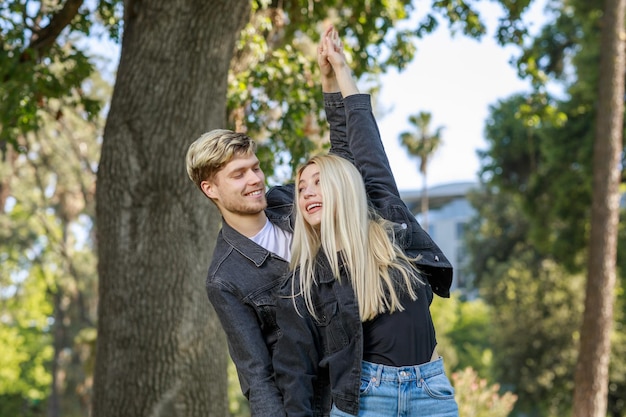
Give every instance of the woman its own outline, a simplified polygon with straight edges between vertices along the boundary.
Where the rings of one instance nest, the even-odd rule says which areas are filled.
[[[337,78],[345,102],[349,143],[358,167],[337,156],[316,156],[300,168],[296,177],[296,216],[291,264],[294,272],[282,287],[277,320],[283,333],[278,342],[274,361],[277,383],[282,391],[286,414],[290,417],[313,415],[313,385],[327,380],[333,404],[330,416],[458,416],[458,410],[453,389],[444,372],[442,360],[435,352],[436,338],[429,308],[434,293],[429,281],[436,282],[444,296],[449,288],[449,265],[437,247],[423,231],[399,196],[371,109],[369,96],[359,94],[340,46],[334,42],[334,31],[326,40],[325,52]],[[420,273],[420,269],[429,270],[429,277]]]

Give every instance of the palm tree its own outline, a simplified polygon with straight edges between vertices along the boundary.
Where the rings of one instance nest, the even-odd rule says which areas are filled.
[[[443,127],[439,127],[435,129],[434,133],[430,133],[430,125],[432,117],[431,113],[427,112],[419,112],[418,114],[409,116],[409,121],[416,129],[411,132],[404,132],[400,134],[400,139],[402,144],[411,156],[420,158],[419,170],[423,180],[421,201],[422,225],[428,231],[428,221],[427,217],[428,207],[427,176],[428,163],[430,158],[442,143],[441,134]]]

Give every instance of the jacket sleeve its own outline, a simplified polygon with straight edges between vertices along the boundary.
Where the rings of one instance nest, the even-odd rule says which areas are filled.
[[[318,405],[314,403],[317,396],[318,379],[321,374],[319,367],[321,347],[321,337],[300,296],[296,298],[297,306],[297,312],[291,294],[291,278],[284,285],[277,302],[277,322],[282,331],[277,343],[276,352],[273,356],[273,365],[276,372],[276,382],[282,394],[286,413],[288,417],[306,417],[316,415]]]
[[[452,280],[452,266],[441,250],[432,239],[422,228],[401,198],[383,145],[378,127],[371,108],[371,100],[369,95],[363,94],[356,94],[344,98],[346,112],[348,141],[355,163],[363,178],[370,203],[382,217],[399,225],[398,241],[405,251],[412,256],[421,255],[421,259],[417,263],[428,279],[434,292],[443,297],[449,297],[449,291]]]
[[[368,196],[368,200],[381,215],[385,214],[385,208],[390,204],[405,206],[400,197],[381,138],[377,124],[372,112],[370,95],[365,94],[358,94],[345,97],[348,142],[356,164],[363,178]],[[384,217],[391,221],[404,220]]]
[[[230,354],[237,370],[242,391],[249,402],[252,417],[276,417],[285,416],[281,395],[274,381],[271,354],[261,331],[254,309],[241,302],[237,296],[226,286],[218,282],[207,284],[207,291],[209,299],[218,316],[227,337]]]
[[[329,123],[330,133],[330,140],[331,146],[329,153],[340,156],[352,162],[354,162],[351,150],[347,140],[347,129],[345,105],[341,93],[324,93],[324,104],[327,122]]]

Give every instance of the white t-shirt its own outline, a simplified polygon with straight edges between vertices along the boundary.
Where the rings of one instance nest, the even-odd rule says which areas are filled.
[[[256,235],[250,238],[253,241],[264,248],[280,256],[285,260],[290,261],[291,255],[290,247],[292,238],[292,233],[286,231],[276,226],[268,219],[262,230]]]

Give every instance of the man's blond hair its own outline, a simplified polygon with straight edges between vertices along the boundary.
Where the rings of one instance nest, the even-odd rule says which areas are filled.
[[[186,158],[186,167],[189,178],[202,190],[201,185],[203,181],[213,179],[214,175],[220,170],[237,155],[244,156],[248,156],[256,152],[256,143],[244,133],[240,133],[224,129],[217,129],[204,133],[189,146]]]

